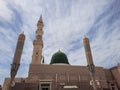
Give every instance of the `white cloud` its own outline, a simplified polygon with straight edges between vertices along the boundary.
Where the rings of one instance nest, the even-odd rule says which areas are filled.
[[[71,42],[79,38],[81,38],[78,40],[82,40],[83,36],[88,32],[93,25],[97,16],[102,13],[105,6],[108,5],[108,2],[100,2],[100,4],[96,3],[87,2],[89,3],[82,2],[82,5],[80,4],[81,0],[80,2],[74,3],[70,11],[70,15],[66,17],[64,17],[56,18],[56,15],[57,12],[60,13],[62,8],[63,7],[59,6],[56,7],[57,11],[58,12],[54,11],[55,15],[54,15],[56,19],[51,19],[51,22],[53,23],[48,23],[47,28],[48,26],[48,31],[45,27],[45,31],[44,29],[46,35],[45,35],[46,37],[44,43],[45,41],[45,46],[44,53],[47,53],[47,56],[50,58],[46,61],[50,60],[51,53],[55,53],[53,52],[58,50],[57,49],[61,48],[64,50],[62,51],[67,51],[72,48],[73,44]],[[76,56],[78,57],[73,57],[75,56],[73,54],[69,55],[68,56],[72,57],[68,59],[70,59],[70,61],[76,59],[74,58],[80,59],[78,58],[82,56],[77,56],[77,55],[81,55],[76,51],[71,52],[77,54]],[[67,10],[66,13],[63,14],[63,16],[69,12]],[[48,16],[46,16],[44,17],[48,17],[50,16],[47,14]],[[52,15],[53,18],[52,13],[48,13]],[[73,62],[73,64],[77,64],[75,63]],[[77,41],[80,42],[81,44],[81,41]],[[85,61],[85,58],[81,58],[84,59]],[[50,4],[49,7],[50,9]],[[50,49],[47,49],[48,48]]]
[[[9,75],[9,71],[5,68],[1,66],[0,67],[0,84],[3,84],[3,81],[5,77]]]
[[[4,19],[5,20],[10,21],[12,17],[12,12],[7,6],[7,2],[6,4],[5,0],[0,0],[0,18]]]

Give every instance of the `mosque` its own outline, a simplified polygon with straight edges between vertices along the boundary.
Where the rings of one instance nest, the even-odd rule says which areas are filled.
[[[32,59],[31,63],[29,67],[28,77],[26,78],[15,77],[19,68],[20,60],[24,43],[25,37],[24,33],[23,33],[19,35],[16,49],[12,65],[11,66],[11,77],[9,78],[5,78],[4,84],[3,85],[2,90],[120,90],[120,64],[117,66],[110,69],[106,69],[102,67],[95,66],[93,61],[89,42],[89,40],[86,36],[83,40],[84,45],[85,49],[86,58],[88,65],[89,66],[74,66],[69,64],[69,61],[66,54],[60,50],[53,54],[50,64],[45,64],[42,55],[42,49],[44,45],[43,42],[42,38],[43,34],[43,26],[44,26],[42,17],[42,15],[38,21],[35,40],[33,42],[33,47],[34,45]]]

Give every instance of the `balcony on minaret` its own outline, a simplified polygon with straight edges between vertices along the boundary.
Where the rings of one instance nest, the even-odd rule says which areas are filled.
[[[37,45],[40,47],[40,45],[43,49],[43,41],[41,40],[37,41],[39,40],[34,40],[33,43],[34,46]]]
[[[37,29],[36,32],[36,36],[40,35],[41,37],[43,34],[43,30],[41,29]]]

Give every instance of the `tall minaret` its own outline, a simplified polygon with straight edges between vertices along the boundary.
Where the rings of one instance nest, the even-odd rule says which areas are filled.
[[[34,41],[33,42],[34,50],[33,48],[32,62],[31,64],[41,64],[42,54],[43,42],[42,38],[43,32],[43,25],[44,27],[42,17],[41,15],[40,18],[37,24],[36,37]]]
[[[25,37],[24,33],[23,33],[19,35],[17,44],[16,49],[14,56],[13,63],[11,65],[11,83],[13,81],[17,73],[20,63],[21,56],[23,49],[25,38]]]
[[[85,36],[83,40],[83,44],[84,44],[85,51],[87,62],[87,63],[89,66],[94,65],[92,55],[90,46],[89,39]]]
[[[91,50],[89,40],[86,36],[83,40],[83,45],[84,43],[85,52],[88,66],[87,64],[87,66],[90,74],[92,85],[94,90],[97,90],[97,87],[95,77],[95,67],[93,61]]]

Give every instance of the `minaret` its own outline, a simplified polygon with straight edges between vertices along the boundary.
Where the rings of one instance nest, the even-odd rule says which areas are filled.
[[[89,41],[89,39],[85,36],[84,40],[83,38],[83,42],[85,50],[85,51],[87,62],[87,63],[89,66],[94,65],[92,55],[90,46]]]
[[[22,54],[24,44],[25,38],[25,37],[24,33],[23,33],[19,35],[17,44],[16,49],[14,56],[13,63],[11,65],[11,83],[13,81],[17,73],[18,69],[20,65],[21,54]]]
[[[90,74],[92,85],[94,90],[97,90],[97,87],[95,77],[95,67],[93,61],[91,50],[89,40],[86,36],[83,40],[83,45],[84,43],[85,52],[88,66],[87,64],[87,66]]]
[[[34,41],[33,42],[34,50],[33,48],[32,62],[31,64],[41,64],[42,56],[43,40],[42,41],[43,29],[43,25],[44,27],[42,17],[41,15],[40,18],[37,24],[36,37]]]

